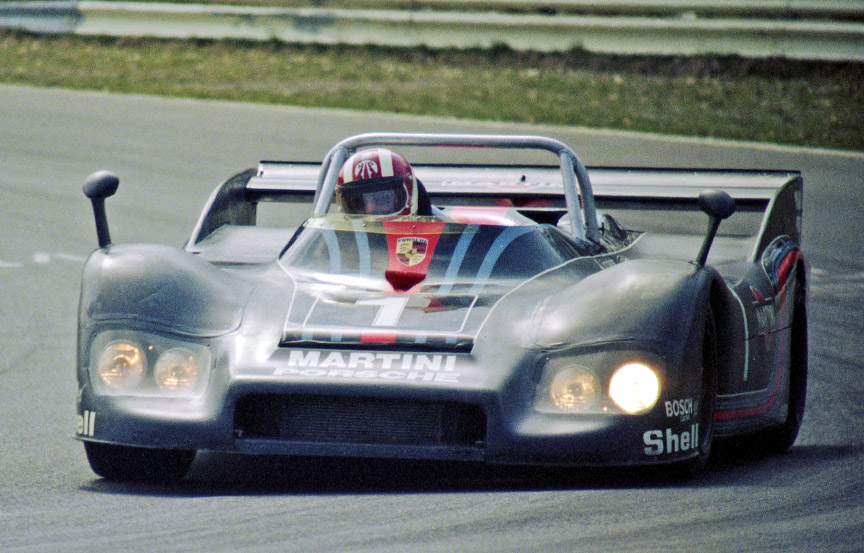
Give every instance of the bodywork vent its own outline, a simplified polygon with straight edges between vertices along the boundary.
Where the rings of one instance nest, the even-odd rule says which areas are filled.
[[[484,411],[478,406],[447,402],[417,402],[413,401],[323,396],[283,395],[251,395],[243,398],[238,402],[235,415],[235,435],[244,438],[323,443],[443,446],[476,446],[485,442],[486,420]]]

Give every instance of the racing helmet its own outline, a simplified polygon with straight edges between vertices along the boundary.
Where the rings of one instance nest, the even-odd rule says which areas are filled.
[[[417,183],[410,165],[401,155],[384,148],[375,148],[361,151],[354,154],[346,160],[339,172],[335,189],[336,197],[344,213],[385,216],[413,215],[417,213]]]

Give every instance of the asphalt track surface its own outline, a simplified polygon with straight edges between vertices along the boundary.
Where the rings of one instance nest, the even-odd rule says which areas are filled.
[[[341,551],[350,552],[479,551],[621,552],[740,551],[864,552],[864,253],[861,215],[864,211],[864,156],[847,154],[557,128],[493,125],[441,120],[58,91],[0,86],[0,433],[0,552],[184,551]],[[107,203],[114,241],[183,244],[212,188],[225,177],[262,159],[320,159],[332,143],[354,132],[404,130],[549,134],[574,146],[588,165],[692,166],[801,169],[805,178],[804,248],[811,263],[810,310],[810,382],[807,413],[797,444],[785,455],[761,458],[727,445],[699,477],[683,480],[612,471],[497,469],[447,464],[302,461],[200,454],[187,480],[176,486],[113,484],[90,472],[81,444],[75,441],[75,322],[82,262],[97,243],[90,208],[80,189],[88,173],[107,168],[121,176],[121,191]]]

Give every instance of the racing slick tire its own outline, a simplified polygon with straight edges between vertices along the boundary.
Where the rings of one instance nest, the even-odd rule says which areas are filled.
[[[98,475],[109,480],[133,482],[171,482],[178,481],[184,477],[190,468],[195,456],[195,450],[154,449],[90,442],[84,442],[87,458],[92,470]]]
[[[699,400],[699,415],[698,422],[700,430],[700,436],[697,455],[679,465],[684,476],[693,475],[704,469],[707,464],[711,452],[713,441],[713,432],[716,402],[717,384],[717,358],[718,352],[715,322],[712,310],[709,305],[705,317],[700,348],[698,349],[699,361],[702,370],[701,377],[702,382]]]
[[[714,440],[714,422],[718,381],[718,349],[716,327],[713,310],[709,305],[706,311],[702,328],[694,328],[690,336],[698,336],[701,330],[701,340],[690,348],[687,367],[701,367],[701,386],[698,399],[698,415],[694,420],[699,426],[699,441],[696,455],[688,459],[667,464],[648,467],[648,475],[674,481],[687,480],[696,476],[706,468],[711,453]]]
[[[805,408],[808,366],[808,350],[806,302],[802,284],[799,280],[798,291],[795,298],[792,323],[788,353],[789,357],[788,400],[788,407],[785,420],[782,424],[762,430],[752,437],[753,444],[764,453],[771,454],[778,454],[787,451],[795,442],[802,423]]]

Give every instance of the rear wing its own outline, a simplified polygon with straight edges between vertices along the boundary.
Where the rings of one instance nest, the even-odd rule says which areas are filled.
[[[764,170],[719,170],[587,167],[597,209],[614,216],[624,228],[671,234],[704,234],[708,218],[698,209],[698,194],[705,189],[722,189],[736,200],[736,213],[721,226],[721,235],[753,238],[752,259],[756,259],[775,237],[785,235],[800,245],[803,182],[799,172]],[[432,204],[439,207],[460,206],[511,206],[537,222],[555,224],[567,211],[560,169],[555,166],[537,166],[414,164],[414,171],[429,193]],[[272,202],[295,205],[293,220],[277,217],[281,225],[296,228],[311,214],[321,171],[321,163],[261,161],[257,169],[235,175],[214,192],[189,242],[190,250],[223,225],[272,226],[269,222],[262,222],[258,208]]]

